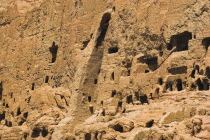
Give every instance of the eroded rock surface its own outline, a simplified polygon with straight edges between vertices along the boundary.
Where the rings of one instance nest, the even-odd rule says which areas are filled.
[[[210,140],[210,93],[209,89],[210,69],[210,0],[174,0],[170,1],[164,0],[62,0],[0,0],[0,31],[1,35],[0,42],[1,49],[0,54],[0,139],[7,140],[32,139],[99,140],[139,140],[143,139],[150,140]]]

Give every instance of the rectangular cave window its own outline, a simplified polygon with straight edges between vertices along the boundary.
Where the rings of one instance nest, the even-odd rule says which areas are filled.
[[[119,52],[118,51],[118,47],[112,47],[108,49],[108,53],[110,54]]]
[[[177,67],[168,69],[168,72],[172,74],[173,75],[182,74],[186,74],[187,72],[187,66],[180,66],[182,67]]]

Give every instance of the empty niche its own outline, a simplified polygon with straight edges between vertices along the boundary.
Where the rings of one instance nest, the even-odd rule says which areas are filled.
[[[108,53],[111,54],[119,52],[118,51],[118,47],[112,47],[108,49]]]
[[[192,37],[192,33],[187,31],[185,31],[181,33],[176,35],[171,36],[170,41],[171,42],[167,44],[167,49],[170,50],[175,46],[176,46],[176,51],[183,51],[188,50],[188,44],[190,39],[191,41]]]
[[[54,63],[56,60],[57,55],[58,45],[55,44],[55,42],[53,42],[51,48],[50,46],[49,50],[52,55],[52,58],[51,63]]]
[[[128,104],[133,103],[133,99],[132,95],[128,95],[130,96],[127,96],[127,100],[126,100]]]
[[[205,48],[207,52],[209,45],[210,47],[210,37],[206,37],[208,38],[204,38],[202,41],[202,44]]]
[[[168,72],[172,74],[173,75],[182,74],[186,74],[187,72],[187,66],[180,66],[182,67],[177,67],[168,69]]]
[[[49,81],[49,76],[46,76],[45,79],[45,83],[48,83]]]
[[[102,18],[101,22],[100,23],[100,29],[99,27],[100,34],[97,39],[96,48],[97,48],[102,45],[102,41],[103,42],[106,35],[107,30],[109,26],[109,22],[111,18],[111,14],[109,13],[105,13]]]
[[[111,96],[112,97],[114,97],[116,94],[116,90],[113,90]]]
[[[36,89],[35,88],[35,83],[32,83],[31,91],[32,90]]]
[[[91,140],[91,134],[90,133],[86,133],[85,136],[85,140]]]
[[[145,95],[141,95],[140,97],[140,101],[142,105],[145,103],[149,104],[148,99],[149,98]]]
[[[198,90],[203,90],[204,88],[202,81],[201,81],[199,77],[196,81],[197,87],[198,85]]]
[[[182,89],[182,80],[181,79],[177,79],[176,82],[176,86],[178,91],[181,91]]]

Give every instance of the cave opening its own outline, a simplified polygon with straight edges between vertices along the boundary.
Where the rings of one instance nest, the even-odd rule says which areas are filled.
[[[149,73],[149,70],[145,70],[145,73]]]
[[[170,89],[168,90],[171,91],[173,90],[173,86],[172,88],[173,84],[170,82],[169,81],[166,85],[166,90]]]
[[[45,128],[43,128],[41,132],[42,136],[45,137],[48,135],[48,130]]]
[[[146,123],[146,127],[149,128],[153,126],[154,122],[153,118],[152,120],[151,120]]]
[[[133,103],[133,99],[132,95],[128,95],[130,96],[127,96],[127,100],[126,100],[128,104]]]
[[[21,114],[20,107],[18,107],[17,112],[17,116],[19,116]]]
[[[163,85],[163,80],[164,79],[160,78],[158,80],[159,85]]]
[[[181,91],[183,89],[182,84],[182,80],[181,79],[177,79],[176,81],[177,91]]]
[[[2,114],[0,114],[0,121],[5,119],[5,116],[6,112],[4,110]]]
[[[86,133],[85,136],[85,140],[91,140],[91,134],[90,133]]]
[[[122,108],[122,101],[121,101],[119,102],[118,103],[118,107]]]
[[[88,102],[91,102],[92,98],[91,100],[91,96],[88,96]]]
[[[176,51],[183,51],[188,50],[188,44],[190,39],[191,41],[192,37],[192,33],[187,31],[185,31],[176,35],[172,35],[170,39],[170,43],[167,44],[167,49],[170,50],[175,46],[176,46]]]
[[[155,91],[155,95],[159,98],[160,87],[159,89],[158,87]]]
[[[108,49],[108,53],[111,54],[119,52],[118,51],[118,47],[112,47]]]
[[[198,85],[198,90],[202,91],[204,88],[202,81],[201,81],[199,77],[196,81],[197,87]]]
[[[7,127],[12,127],[12,122],[11,121],[7,121],[6,119],[5,124]]]
[[[52,58],[51,63],[54,63],[56,60],[57,55],[58,45],[55,44],[55,42],[53,42],[51,48],[50,46],[49,50],[52,55]]]
[[[114,97],[116,94],[116,90],[113,90],[112,93],[111,97]]]
[[[31,91],[32,90],[36,89],[35,88],[35,83],[32,83]]]
[[[45,83],[48,83],[49,81],[49,76],[46,76],[45,79]]]
[[[25,112],[23,115],[26,120],[28,116],[28,112]]]
[[[40,136],[41,130],[38,128],[34,128],[32,133],[31,136],[32,138],[36,138]]]
[[[140,99],[139,92],[135,92],[135,96],[136,100],[139,100]]]
[[[123,127],[119,124],[117,124],[113,126],[113,129],[116,131],[123,133],[124,132]]]
[[[100,35],[98,37],[96,43],[97,41],[96,45],[96,49],[97,48],[102,45],[103,40],[104,41],[106,34],[107,31],[109,26],[109,22],[111,18],[111,14],[109,13],[105,13],[102,17],[102,19],[100,23],[100,29],[99,27]]]
[[[182,74],[186,74],[187,72],[187,66],[183,66],[179,67],[176,67],[168,69],[168,72],[172,74],[173,75]]]
[[[112,72],[111,76],[111,80],[114,81],[115,77],[114,72]]]
[[[194,78],[195,78],[195,72],[196,72],[194,68],[193,71],[191,73],[191,77]]]
[[[94,84],[97,84],[98,82],[98,80],[96,79],[94,79]]]
[[[210,37],[206,37],[208,38],[204,38],[202,41],[202,44],[205,48],[207,52],[209,45],[210,47]]]
[[[203,79],[203,86],[204,90],[209,90],[209,80],[207,79]]]
[[[149,104],[148,97],[145,95],[141,96],[140,97],[140,101],[142,105],[145,103]]]
[[[208,67],[206,67],[206,75],[209,80],[210,78],[210,68]]]
[[[196,87],[194,83],[192,83],[190,87],[190,91],[195,91],[196,89]]]

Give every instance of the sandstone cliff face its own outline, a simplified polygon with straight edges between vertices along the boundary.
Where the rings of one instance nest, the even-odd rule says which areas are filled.
[[[50,139],[55,140],[60,139],[71,140],[75,139],[94,140],[119,140],[123,139],[138,140],[142,139],[155,140],[189,140],[210,139],[210,100],[209,93],[210,65],[210,52],[209,48],[210,42],[210,4],[209,0],[128,0],[0,0],[0,31],[1,35],[0,42],[1,49],[0,54],[0,139],[6,140],[33,139]]]

